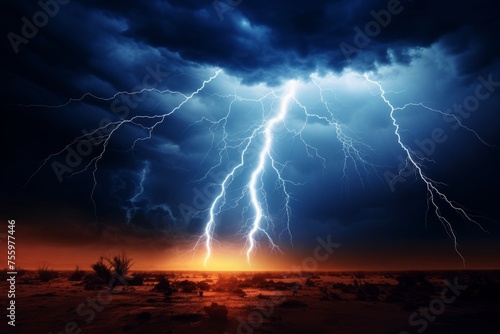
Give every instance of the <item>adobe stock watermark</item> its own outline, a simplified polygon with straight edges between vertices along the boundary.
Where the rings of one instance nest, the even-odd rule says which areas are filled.
[[[119,123],[119,121],[112,121],[108,118],[102,118],[99,123],[98,128],[91,130],[83,129],[82,134],[63,150],[59,153],[64,156],[64,162],[52,161],[51,166],[59,182],[63,182],[66,175],[71,176],[74,172],[83,162],[84,158],[92,154],[94,147],[100,145],[109,136]],[[154,69],[149,65],[145,67],[145,74],[141,82],[143,86],[135,86],[130,92],[138,92],[143,91],[139,94],[121,94],[112,100],[110,107],[111,112],[122,120],[126,119],[129,115],[130,111],[138,107],[139,103],[145,100],[148,92],[155,89],[170,75],[169,72],[165,71],[166,67],[157,63]]]
[[[238,325],[237,330],[237,334],[251,334],[263,324],[265,318],[270,318],[274,312],[276,306],[286,301],[287,297],[280,292],[278,295],[270,297],[269,299],[262,299],[256,306],[256,310],[249,313],[246,319],[237,316]],[[324,241],[320,236],[316,240],[318,244],[314,249],[312,255],[303,259],[300,265],[292,265],[290,272],[283,273],[286,276],[293,275],[298,278],[302,278],[302,272],[309,272],[317,270],[320,262],[326,261],[331,257],[335,250],[341,246],[341,244],[332,242],[329,234]],[[296,288],[298,288],[298,283]]]
[[[22,24],[20,34],[15,33],[11,31],[6,35],[16,55],[20,52],[20,46],[28,44],[30,40],[36,37],[40,29],[44,27],[48,24],[50,18],[54,18],[60,11],[60,5],[67,5],[71,0],[39,0],[37,3],[40,9],[40,10],[33,14],[31,20],[24,15],[21,19]]]
[[[391,23],[393,16],[401,13],[405,9],[401,4],[400,0],[389,0],[386,5],[386,9],[382,9],[378,11],[371,10],[370,15],[375,19],[366,23],[363,30],[358,25],[353,28],[355,34],[353,38],[352,44],[345,42],[340,42],[339,47],[346,59],[349,60],[352,55],[360,53],[362,49],[367,48],[374,37],[375,39],[382,31],[385,28]],[[413,0],[406,0],[409,1]]]
[[[456,103],[450,108],[443,112],[443,122],[452,124],[450,129],[455,130],[464,127],[463,120],[469,118],[472,112],[477,111],[481,105],[481,101],[485,101],[491,97],[500,86],[500,81],[494,81],[492,72],[486,78],[481,75],[477,77],[478,82],[473,94],[466,96],[461,103]],[[435,153],[437,146],[446,142],[449,137],[446,130],[440,127],[437,127],[432,130],[427,138],[421,139],[415,139],[414,143],[418,149],[410,151],[419,159],[429,159]],[[399,173],[395,174],[390,171],[384,172],[384,178],[392,192],[396,191],[396,185],[400,183],[404,183],[406,179],[414,175],[417,171],[415,166],[407,161],[407,158],[400,155],[398,158],[399,163],[398,167]]]
[[[447,280],[444,281],[446,287],[441,292],[439,297],[431,301],[427,307],[421,307],[409,316],[409,324],[413,327],[419,327],[416,330],[417,333],[423,333],[427,329],[430,322],[434,322],[438,316],[444,313],[446,306],[455,302],[457,298],[469,286],[459,284],[458,277],[455,277],[452,284]],[[398,334],[411,334],[407,331],[402,331]]]
[[[221,21],[224,21],[224,14],[228,12],[232,12],[235,11],[236,7],[240,5],[243,1],[244,0],[227,0],[225,1],[215,0],[211,3]]]

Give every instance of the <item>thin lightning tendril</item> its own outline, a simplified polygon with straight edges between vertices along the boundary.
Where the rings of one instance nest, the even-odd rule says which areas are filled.
[[[79,102],[90,96],[95,99],[103,101],[110,101],[122,94],[129,95],[133,95],[153,91],[162,94],[168,93],[171,94],[181,94],[184,98],[178,105],[166,113],[154,115],[138,115],[130,118],[112,122],[97,128],[85,135],[80,136],[76,138],[69,144],[59,151],[48,156],[35,172],[31,175],[26,184],[53,158],[60,155],[73,145],[79,142],[86,140],[86,136],[92,136],[97,135],[98,144],[102,144],[102,149],[98,155],[94,157],[84,166],[82,170],[71,173],[69,177],[85,172],[92,167],[93,184],[90,196],[94,209],[94,213],[97,220],[97,207],[94,196],[97,185],[97,177],[98,165],[106,152],[109,142],[118,130],[126,125],[133,125],[148,132],[146,136],[135,139],[131,149],[134,149],[138,141],[150,139],[153,131],[157,125],[162,123],[166,118],[174,113],[204,89],[206,85],[216,78],[220,74],[221,70],[217,70],[213,76],[203,82],[201,86],[189,95],[185,95],[178,92],[167,90],[159,90],[155,88],[147,89],[145,88],[137,91],[129,92],[123,91],[117,93],[110,97],[106,98],[99,97],[89,93],[85,93],[82,97],[77,99],[71,98],[65,103],[57,106],[31,104],[23,106],[28,107],[62,108],[73,102]],[[143,125],[137,122],[144,120],[155,120],[154,124],[150,126]]]
[[[390,109],[390,116],[394,129],[394,133],[400,146],[406,154],[406,163],[412,166],[416,172],[417,176],[425,183],[427,194],[427,198],[428,210],[433,209],[436,216],[443,226],[446,232],[453,241],[455,251],[460,257],[465,268],[465,259],[459,250],[457,235],[449,219],[442,212],[442,208],[437,201],[439,199],[447,206],[459,214],[464,219],[469,222],[476,224],[482,231],[487,232],[476,219],[477,217],[467,213],[463,207],[448,198],[438,187],[444,185],[442,182],[436,181],[426,175],[423,170],[423,162],[430,160],[420,156],[402,141],[401,134],[401,129],[394,112],[402,111],[411,106],[419,106],[432,111],[445,115],[450,115],[443,112],[426,106],[422,103],[408,103],[401,107],[394,107],[386,95],[386,93],[381,84],[365,75],[365,79],[369,82],[376,85],[380,92],[380,96]],[[459,125],[466,130],[473,133],[483,144],[493,147],[485,141],[473,130],[463,125],[459,121]],[[453,115],[457,121],[459,120]]]

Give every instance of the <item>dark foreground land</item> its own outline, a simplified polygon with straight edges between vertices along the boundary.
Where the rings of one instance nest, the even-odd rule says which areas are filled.
[[[71,272],[57,272],[41,280],[37,272],[27,271],[18,275],[15,287],[15,327],[9,326],[5,301],[9,286],[3,271],[0,283],[2,310],[0,333],[170,333],[174,334],[203,333],[372,333],[500,333],[500,271],[390,272],[340,272],[288,274],[278,273],[242,273],[158,272],[134,273],[116,284],[112,289],[89,273],[74,276]]]

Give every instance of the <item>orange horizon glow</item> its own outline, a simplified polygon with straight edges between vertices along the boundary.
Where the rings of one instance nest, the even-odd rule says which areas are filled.
[[[148,271],[250,272],[316,272],[387,271],[436,270],[500,270],[500,265],[494,261],[478,257],[468,259],[468,265],[464,268],[452,254],[446,257],[435,257],[433,264],[425,260],[432,257],[408,255],[407,257],[377,258],[355,254],[348,256],[337,254],[327,263],[318,263],[316,267],[303,261],[307,257],[301,256],[270,254],[263,252],[257,252],[249,265],[246,260],[246,255],[240,251],[218,251],[204,267],[203,262],[204,254],[200,252],[196,254],[171,250],[169,251],[130,249],[126,254],[134,260],[131,272]],[[43,245],[34,245],[28,248],[18,247],[16,266],[29,270],[35,270],[41,266],[46,265],[55,270],[74,270],[77,264],[81,270],[91,271],[90,265],[96,262],[102,256],[107,257],[117,254],[124,250],[116,248],[89,246],[78,247]]]
[[[45,265],[55,270],[73,270],[77,264],[81,270],[91,271],[91,264],[95,263],[101,256],[109,257],[125,251],[134,263],[130,272],[145,271],[262,272],[299,272],[328,271],[338,272],[361,271],[400,271],[425,270],[500,270],[500,249],[495,241],[483,242],[474,245],[474,252],[466,255],[466,268],[462,266],[461,259],[454,253],[452,248],[431,242],[408,245],[401,242],[384,243],[383,247],[376,243],[371,244],[365,243],[362,250],[344,243],[325,261],[318,261],[317,266],[313,266],[305,260],[314,256],[314,245],[302,248],[298,246],[283,250],[284,254],[271,252],[268,248],[263,246],[255,251],[249,265],[245,253],[239,246],[222,243],[215,247],[213,255],[204,267],[203,262],[205,255],[203,248],[198,249],[196,253],[190,252],[192,245],[187,243],[176,245],[160,246],[138,237],[125,239],[118,234],[112,237],[102,235],[98,241],[85,236],[84,231],[71,228],[71,234],[63,238],[42,241],[43,229],[24,228],[20,225],[16,232],[16,265],[24,269],[33,270]],[[7,250],[5,242],[0,242],[0,253],[6,254]],[[6,260],[0,269],[7,265]]]

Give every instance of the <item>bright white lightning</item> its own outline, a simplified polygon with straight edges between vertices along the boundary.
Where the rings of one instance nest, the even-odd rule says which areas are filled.
[[[231,185],[244,169],[251,168],[251,172],[235,205],[239,205],[240,201],[248,196],[248,205],[242,209],[242,217],[243,221],[241,231],[246,239],[244,250],[249,265],[252,255],[258,245],[257,237],[258,233],[265,237],[271,249],[281,251],[273,239],[270,233],[273,226],[273,218],[268,212],[267,196],[263,177],[267,170],[274,173],[277,185],[281,190],[283,201],[282,209],[285,228],[282,233],[287,231],[292,243],[292,235],[290,227],[292,212],[290,203],[293,199],[288,185],[296,186],[301,184],[290,181],[284,177],[283,171],[291,161],[284,163],[279,162],[273,154],[273,147],[277,146],[276,127],[279,125],[294,138],[298,138],[309,158],[316,158],[321,161],[324,169],[326,169],[326,159],[320,155],[318,148],[308,143],[304,137],[306,127],[312,119],[332,128],[335,137],[341,145],[343,156],[343,179],[347,179],[347,163],[351,159],[355,170],[361,179],[361,171],[358,167],[363,166],[366,171],[366,166],[375,167],[366,160],[363,153],[364,150],[372,151],[371,147],[358,141],[350,135],[351,130],[336,118],[331,106],[324,95],[324,89],[318,84],[312,80],[319,93],[320,99],[325,115],[315,112],[302,103],[296,94],[299,82],[290,81],[281,89],[285,92],[279,98],[274,90],[259,99],[246,99],[236,94],[224,98],[232,97],[233,99],[225,116],[215,121],[204,120],[211,124],[210,129],[222,126],[222,139],[214,146],[223,145],[218,151],[219,162],[206,173],[203,179],[216,168],[222,165],[223,155],[227,154],[228,149],[241,148],[237,163],[217,185],[219,191],[208,209],[208,217],[203,234],[199,237],[192,251],[203,244],[206,252],[204,260],[205,267],[213,252],[214,232],[218,215],[222,212],[223,207],[234,208],[231,204],[227,203],[227,194]],[[232,113],[233,102],[238,101],[254,102],[262,105],[265,98],[279,99],[279,109],[270,108],[269,114],[263,109],[260,122],[250,126],[251,133],[247,135],[239,134],[237,144],[232,143],[224,127]],[[298,106],[293,112],[304,117],[303,125],[286,124],[293,105]],[[257,151],[254,156],[250,156],[249,150],[251,145],[258,146]],[[257,138],[263,138],[263,143],[256,144]],[[252,214],[251,218],[245,218],[245,214]]]
[[[250,264],[250,256],[255,247],[256,243],[254,237],[257,231],[264,232],[273,248],[278,248],[275,244],[270,236],[265,229],[261,228],[260,224],[265,215],[263,211],[262,204],[265,200],[261,200],[258,195],[259,190],[258,186],[259,178],[262,174],[267,160],[269,159],[273,168],[277,175],[280,184],[283,189],[286,200],[285,208],[287,217],[287,227],[289,227],[290,211],[289,205],[290,195],[286,189],[287,180],[283,179],[279,170],[276,166],[278,163],[271,157],[271,148],[273,141],[273,130],[276,125],[284,120],[289,108],[289,104],[294,95],[297,83],[292,81],[288,85],[287,93],[282,99],[280,110],[278,114],[269,120],[264,120],[241,142],[242,150],[239,156],[239,161],[237,165],[233,167],[220,184],[220,191],[212,202],[208,210],[208,219],[203,233],[198,240],[193,249],[204,242],[206,253],[204,261],[205,267],[212,253],[212,244],[214,240],[213,234],[217,215],[221,213],[222,207],[225,205],[227,189],[234,179],[238,171],[245,166],[246,161],[245,158],[249,150],[250,146],[259,134],[263,132],[265,140],[263,145],[258,155],[259,162],[253,171],[246,188],[249,192],[251,205],[255,213],[252,226],[247,233],[247,260]],[[227,115],[213,124],[218,124],[223,121],[227,121],[230,113],[230,110]],[[222,151],[228,149],[228,145],[224,140],[224,150],[218,151],[221,158]],[[274,91],[264,97],[275,97]],[[225,140],[227,136],[224,129],[224,139]],[[239,96],[237,100],[242,100]],[[214,169],[212,167],[209,172]]]
[[[377,86],[380,92],[380,96],[390,109],[390,116],[398,143],[406,154],[407,165],[411,165],[415,170],[418,177],[425,183],[427,192],[427,202],[429,209],[433,209],[436,216],[443,226],[446,232],[453,241],[455,251],[461,258],[465,267],[465,259],[459,250],[457,237],[453,227],[449,219],[442,213],[442,209],[437,201],[440,200],[447,206],[459,214],[462,218],[479,226],[482,230],[486,232],[482,226],[474,219],[476,217],[468,213],[456,203],[449,199],[443,192],[438,189],[439,185],[443,185],[443,183],[432,179],[425,174],[423,170],[423,162],[429,159],[418,155],[410,147],[403,143],[400,133],[400,126],[395,115],[395,111],[402,111],[411,106],[419,106],[437,113],[444,114],[444,112],[428,107],[421,103],[408,103],[401,107],[394,107],[387,97],[386,93],[381,84],[365,75],[367,81]],[[475,131],[463,125],[459,121],[459,125],[466,130],[473,133],[485,145],[492,146],[484,141]],[[457,121],[459,120],[454,116]]]
[[[262,175],[267,159],[273,160],[270,154],[271,147],[273,142],[273,131],[276,125],[284,120],[288,112],[290,101],[294,96],[296,88],[296,83],[292,81],[288,85],[287,94],[282,99],[279,113],[267,123],[264,133],[265,141],[259,156],[259,163],[252,173],[250,181],[248,185],[251,199],[252,206],[256,213],[251,229],[247,236],[248,248],[246,253],[248,263],[250,263],[250,256],[255,247],[255,241],[254,236],[257,231],[260,231],[266,235],[272,244],[272,240],[265,230],[259,226],[263,216],[262,208],[257,193],[257,185],[259,177]]]

